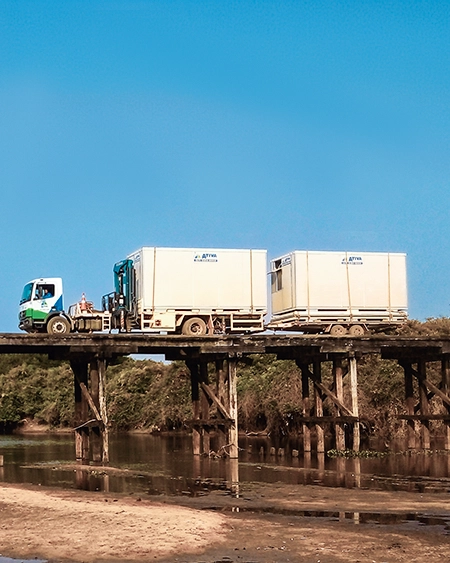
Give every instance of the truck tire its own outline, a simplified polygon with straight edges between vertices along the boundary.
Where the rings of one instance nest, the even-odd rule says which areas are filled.
[[[71,327],[70,323],[66,317],[60,316],[54,316],[48,321],[47,326],[47,333],[57,335],[67,334],[71,332]]]
[[[349,329],[349,335],[352,336],[356,337],[363,336],[365,332],[365,330],[363,326],[361,325],[352,325]]]
[[[335,325],[333,325],[330,330],[330,334],[333,336],[343,336],[347,334],[347,330],[343,325],[337,324]]]
[[[205,322],[202,318],[198,317],[194,317],[187,319],[184,323],[182,327],[182,334],[188,336],[204,336],[207,332],[207,327]]]

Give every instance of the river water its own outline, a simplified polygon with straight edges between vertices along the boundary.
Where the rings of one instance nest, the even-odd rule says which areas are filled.
[[[450,492],[450,454],[440,449],[441,443],[434,444],[435,449],[428,451],[405,452],[400,444],[393,444],[392,450],[379,457],[335,458],[314,453],[302,455],[300,446],[295,440],[285,441],[283,447],[264,437],[240,437],[239,463],[235,464],[227,459],[193,456],[191,436],[185,435],[112,434],[110,441],[110,463],[107,472],[101,467],[92,467],[90,471],[80,471],[74,463],[74,438],[72,434],[46,433],[25,435],[0,435],[0,454],[3,458],[3,465],[0,464],[0,482],[37,484],[66,488],[78,488],[101,491],[174,495],[194,495],[215,488],[231,490],[238,480],[241,485],[246,482],[304,484],[335,487],[438,492]],[[291,455],[294,449],[300,449],[300,456]]]

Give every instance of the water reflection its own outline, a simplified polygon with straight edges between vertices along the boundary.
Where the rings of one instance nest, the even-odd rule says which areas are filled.
[[[0,563],[47,563],[47,560],[37,559],[15,559],[7,557],[0,556]]]
[[[298,484],[310,484],[336,487],[418,491],[447,491],[450,487],[450,455],[443,451],[406,453],[401,451],[379,458],[329,458],[326,454],[302,453],[298,443],[294,440],[279,444],[272,443],[267,437],[245,437],[240,439],[239,463],[214,457],[193,457],[191,438],[185,435],[153,436],[142,434],[131,435],[121,434],[111,436],[109,468],[77,466],[74,462],[74,438],[72,434],[47,434],[24,436],[0,436],[0,454],[5,460],[0,469],[0,481],[14,483],[28,483],[103,491],[166,495],[202,495],[213,489],[220,489],[239,497],[239,483],[252,482]]]

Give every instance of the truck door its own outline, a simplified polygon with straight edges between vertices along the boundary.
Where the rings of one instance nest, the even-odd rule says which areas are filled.
[[[116,294],[124,297],[123,306],[128,312],[132,312],[134,309],[135,293],[135,279],[133,261],[129,259],[126,259],[115,264],[113,269],[114,275],[114,285]]]
[[[43,313],[47,314],[51,311],[63,311],[63,305],[62,294],[55,285],[55,283],[43,281],[37,281],[34,285],[32,296],[33,304],[34,309]]]

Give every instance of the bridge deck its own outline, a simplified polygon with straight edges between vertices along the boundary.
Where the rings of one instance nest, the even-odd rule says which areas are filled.
[[[195,337],[172,335],[154,335],[138,333],[128,333],[112,334],[98,333],[86,335],[80,334],[72,334],[65,336],[57,336],[44,334],[4,333],[0,336],[0,353],[15,353],[19,354],[34,353],[48,354],[52,357],[66,359],[78,354],[88,354],[99,355],[105,358],[130,354],[163,354],[169,359],[185,359],[189,357],[208,356],[243,356],[256,353],[272,353],[284,358],[295,358],[301,356],[311,356],[353,353],[357,355],[376,353],[385,358],[399,359],[404,358],[415,359],[438,360],[450,352],[450,337],[416,337],[373,335],[365,337],[333,337],[326,335],[258,334],[248,335],[230,335]]]

